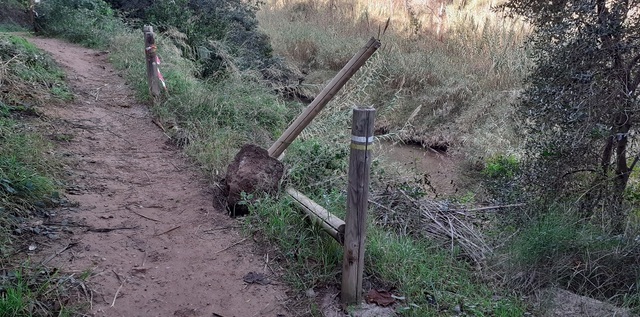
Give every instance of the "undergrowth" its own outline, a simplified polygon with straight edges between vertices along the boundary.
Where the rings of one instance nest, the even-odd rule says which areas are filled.
[[[26,11],[27,5],[25,1],[21,0],[0,0],[0,8],[3,8],[0,11],[0,32],[12,32],[25,31],[29,26],[29,17]]]
[[[581,219],[580,215],[566,206],[559,205],[530,221],[529,225],[515,234],[514,239],[500,252],[506,256],[501,264],[507,277],[506,281],[510,287],[526,292],[531,289],[537,289],[551,285],[556,285],[576,293],[602,300],[607,300],[633,309],[637,313],[639,300],[638,278],[640,271],[637,264],[640,259],[637,242],[628,235],[613,235],[605,228],[596,226],[590,222]]]
[[[51,59],[21,37],[0,34],[0,75],[0,89],[7,92],[0,95],[0,169],[0,205],[3,236],[3,250],[6,250],[9,233],[16,218],[29,216],[36,209],[50,205],[52,198],[59,198],[57,193],[58,185],[54,178],[58,168],[52,155],[52,146],[40,135],[32,131],[27,119],[38,115],[37,106],[53,101],[59,102],[71,98],[62,71],[56,67]],[[56,96],[56,91],[65,92]]]
[[[81,282],[55,269],[44,268],[36,263],[22,262],[14,257],[27,248],[25,236],[29,234],[18,228],[32,218],[44,215],[47,209],[57,206],[63,199],[59,193],[61,185],[59,177],[60,165],[52,145],[36,127],[42,116],[38,107],[43,105],[68,101],[72,96],[64,80],[64,74],[47,55],[21,37],[0,33],[0,90],[4,92],[0,96],[0,316],[14,317],[39,316],[71,316],[81,305],[68,290],[80,286]]]
[[[372,222],[368,226],[365,266],[365,287],[391,290],[405,299],[399,302],[397,311],[406,316],[448,316],[460,311],[473,316],[522,316],[527,308],[513,297],[478,281],[466,263],[456,260],[450,252],[428,242],[390,232]],[[288,268],[284,276],[285,280],[296,289],[303,291],[312,288],[321,289],[330,285],[339,289],[343,248],[317,226],[313,225],[296,210],[291,199],[287,197],[277,198],[267,197],[257,200],[250,208],[251,212],[244,229],[250,232],[263,234],[266,241],[273,243],[278,255],[274,260]],[[317,202],[340,217],[344,216],[345,197],[341,192],[331,192],[321,196],[312,197]],[[291,301],[310,301],[302,296]],[[315,303],[311,303],[308,312],[311,316]]]

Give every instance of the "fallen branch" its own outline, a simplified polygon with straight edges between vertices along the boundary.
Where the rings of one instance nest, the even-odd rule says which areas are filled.
[[[157,236],[159,236],[173,231],[181,227],[181,225],[179,225],[173,228],[168,230],[156,235]]]
[[[465,210],[470,212],[481,211],[489,210],[500,209],[516,207],[520,207],[526,205],[523,203],[520,203],[516,204],[500,205],[494,206],[490,206],[477,208]]]
[[[237,242],[221,250],[214,252],[214,254],[217,254],[227,250],[247,240],[247,238],[244,238]]]
[[[136,229],[139,227],[137,226],[135,227],[125,227],[107,228],[99,228],[89,227],[88,226],[87,231],[101,233],[105,233],[117,230],[125,230]]]
[[[41,266],[43,266],[53,259],[54,258],[67,250],[78,244],[77,242],[74,242],[70,243],[62,249],[49,257],[40,263]]]
[[[150,217],[144,215],[132,210],[132,212],[141,217],[146,219],[158,222],[162,222],[160,220]]]
[[[124,284],[126,280],[125,278],[121,283],[116,292],[114,295],[113,302],[112,300],[111,307],[114,307],[117,297]]]

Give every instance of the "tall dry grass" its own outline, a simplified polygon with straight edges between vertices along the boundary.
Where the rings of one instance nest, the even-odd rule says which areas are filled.
[[[295,61],[307,75],[305,82],[308,88],[317,91],[345,64],[355,51],[372,36],[380,36],[383,46],[367,65],[337,97],[314,125],[307,135],[329,135],[326,130],[343,131],[349,107],[356,104],[372,105],[378,109],[377,130],[402,140],[418,142],[426,146],[451,146],[457,149],[465,149],[468,154],[487,156],[514,151],[518,145],[511,120],[513,111],[512,106],[518,95],[528,68],[524,45],[528,27],[522,22],[504,18],[491,10],[492,3],[480,0],[449,4],[409,2],[408,8],[405,1],[343,0],[269,0],[262,8],[258,15],[262,29],[271,37],[275,52]],[[388,18],[390,23],[385,33],[385,23]]]

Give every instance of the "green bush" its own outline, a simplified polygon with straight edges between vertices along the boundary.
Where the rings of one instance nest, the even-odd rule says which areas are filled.
[[[519,163],[517,159],[513,156],[497,155],[487,160],[486,165],[482,173],[487,177],[494,179],[508,179],[512,178],[516,175],[519,170]]]
[[[297,140],[287,150],[284,161],[288,168],[286,175],[287,180],[296,188],[306,193],[314,193],[320,195],[324,194],[334,188],[346,188],[345,178],[348,162],[349,152],[348,147],[344,146],[327,144],[317,139],[312,138],[305,140]]]
[[[37,28],[41,33],[51,36],[61,36],[71,41],[92,47],[104,47],[110,42],[110,38],[116,33],[124,30],[124,25],[108,4],[101,0],[49,0],[40,2],[37,8],[39,14],[36,20]]]
[[[520,202],[523,198],[523,193],[519,181],[521,168],[521,164],[514,156],[506,155],[496,155],[486,160],[485,166],[481,172],[481,178],[485,187],[494,199],[507,203]]]
[[[228,0],[180,0],[138,1],[126,2],[111,0],[115,8],[124,10],[128,17],[136,19],[145,24],[154,25],[159,32],[168,32],[174,34],[174,39],[183,49],[183,54],[188,58],[198,61],[201,66],[200,76],[204,78],[222,78],[229,71],[227,67],[240,70],[261,70],[272,66],[277,62],[272,57],[271,45],[267,36],[259,30],[255,14],[258,9],[258,2],[254,1]]]

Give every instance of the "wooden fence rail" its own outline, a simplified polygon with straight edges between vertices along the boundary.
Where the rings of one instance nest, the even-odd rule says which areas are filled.
[[[324,208],[293,188],[287,188],[286,192],[293,198],[295,202],[305,213],[311,220],[313,222],[318,224],[339,243],[343,246],[345,233],[345,222],[336,216],[332,214]]]

